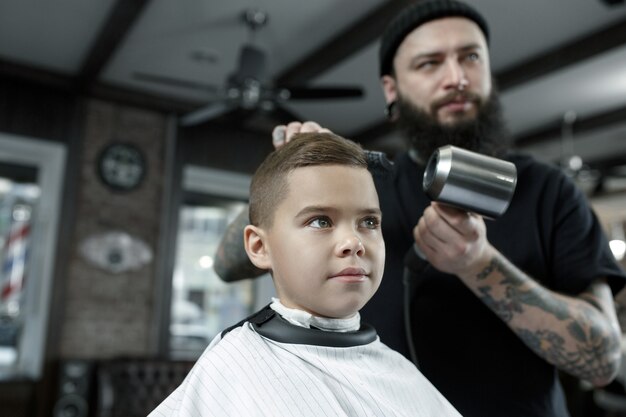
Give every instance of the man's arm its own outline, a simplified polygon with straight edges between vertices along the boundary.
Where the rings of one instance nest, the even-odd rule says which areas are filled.
[[[226,282],[231,282],[238,281],[243,279],[256,277],[267,271],[256,268],[249,259],[245,250],[243,238],[243,231],[245,226],[249,224],[247,206],[228,226],[215,254],[214,270],[220,278]]]
[[[621,357],[621,333],[617,319],[610,289],[604,279],[597,279],[582,293],[575,297],[561,295],[543,287],[508,261],[503,255],[496,253],[488,264],[477,274],[461,278],[475,294],[511,328],[526,345],[538,355],[559,369],[598,386],[606,385],[614,378],[618,370]]]
[[[479,216],[444,207],[435,203],[426,209],[414,231],[416,242],[435,268],[458,276],[467,287],[512,329],[524,343],[538,355],[559,369],[598,386],[606,385],[616,376],[621,358],[621,334],[610,289],[604,279],[597,279],[582,293],[575,297],[559,294],[544,287],[510,262],[487,241],[484,221]]]

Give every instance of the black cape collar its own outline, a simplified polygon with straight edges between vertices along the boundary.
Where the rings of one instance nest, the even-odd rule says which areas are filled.
[[[358,331],[340,332],[326,331],[314,328],[306,328],[292,324],[287,321],[267,305],[261,310],[222,332],[222,338],[229,331],[234,328],[242,326],[245,322],[250,322],[255,331],[261,335],[276,342],[296,344],[303,344],[330,347],[352,347],[368,344],[376,340],[377,334],[373,327],[365,323],[361,323],[361,327]]]

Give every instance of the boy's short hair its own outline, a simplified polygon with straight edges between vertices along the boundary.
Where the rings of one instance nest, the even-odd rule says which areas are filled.
[[[250,187],[249,218],[252,225],[268,228],[272,226],[274,213],[278,205],[285,197],[288,191],[288,174],[300,167],[327,165],[340,165],[368,169],[367,160],[365,152],[359,144],[331,133],[314,132],[296,134],[293,139],[270,154],[262,163],[256,171],[252,179]]]

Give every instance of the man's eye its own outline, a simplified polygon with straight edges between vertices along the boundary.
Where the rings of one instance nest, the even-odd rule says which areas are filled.
[[[363,219],[361,222],[361,227],[364,227],[370,229],[374,229],[378,228],[380,224],[380,220],[378,218],[374,217],[370,217]]]
[[[476,52],[472,53],[471,53],[466,56],[466,60],[473,62],[478,61],[480,57],[479,57],[478,53],[474,53]]]
[[[307,224],[311,227],[316,228],[328,228],[332,226],[331,220],[326,217],[317,217],[313,219]]]
[[[430,60],[426,61],[423,61],[421,62],[416,65],[416,69],[428,69],[433,67],[437,65],[439,63],[435,60]]]

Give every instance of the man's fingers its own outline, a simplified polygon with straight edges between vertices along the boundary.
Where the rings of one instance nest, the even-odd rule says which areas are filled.
[[[274,148],[278,148],[286,143],[286,128],[288,128],[284,125],[279,125],[274,128],[272,132],[272,141]]]
[[[330,130],[322,127],[316,122],[312,121],[307,121],[302,123],[296,122],[290,123],[287,127],[287,133],[286,138],[288,143],[292,139],[293,135],[300,133],[323,132],[330,132]]]
[[[285,138],[285,142],[289,142],[293,137],[295,134],[300,133],[303,125],[301,122],[292,122],[287,125],[286,130]]]
[[[303,123],[295,121],[285,125],[279,125],[274,128],[272,132],[272,142],[275,148],[278,148],[291,140],[293,136],[299,133],[319,132],[332,133],[328,128],[322,128],[317,122],[309,121]]]
[[[430,205],[438,215],[455,230],[462,234],[466,233],[474,228],[471,216],[478,217],[477,215],[458,208],[434,202]]]
[[[307,132],[320,132],[329,129],[324,129],[317,123],[312,121],[308,121],[302,124],[300,132],[304,133]]]
[[[430,204],[439,214],[446,218],[458,216],[456,217],[465,217],[468,215],[467,211],[456,207],[444,204],[435,201]]]

